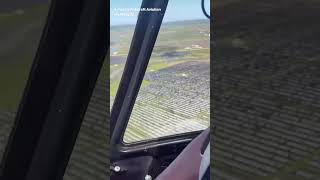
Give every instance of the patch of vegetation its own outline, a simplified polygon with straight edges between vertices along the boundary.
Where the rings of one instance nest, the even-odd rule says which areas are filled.
[[[110,95],[111,97],[115,97],[119,86],[120,80],[113,80],[111,81],[110,82]]]
[[[162,69],[163,69],[176,65],[187,61],[183,60],[180,60],[178,61],[165,62],[163,61],[159,62],[155,62],[150,64],[149,65],[147,69],[147,72],[158,71]]]
[[[5,38],[10,39],[12,38],[12,45],[7,44],[8,42],[4,41],[0,41],[1,52],[0,57],[0,82],[1,86],[0,101],[0,108],[9,111],[16,111],[22,95],[29,73],[33,59],[35,55],[47,14],[47,7],[37,7],[37,8],[26,10],[23,15],[14,13],[0,16],[0,39]],[[13,39],[22,35],[23,32],[23,39],[16,40],[16,43]],[[24,31],[24,27],[32,25],[31,29],[27,31]]]
[[[150,139],[150,136],[146,133],[145,132],[143,129],[135,128],[129,125],[131,124],[129,122],[127,129],[130,129],[130,131],[143,137],[145,137],[145,139]],[[124,135],[124,138],[123,139],[125,143],[131,143],[131,141],[130,141],[126,138],[131,137],[127,135],[126,131]]]
[[[289,164],[282,169],[280,170],[276,173],[264,179],[272,180],[276,180],[289,179],[293,177],[289,177],[289,176],[299,170],[302,170],[307,168],[311,165],[309,164],[314,158],[319,157],[320,157],[320,149],[319,149],[308,155],[302,159],[295,162]]]
[[[141,86],[141,88],[143,88],[149,85],[151,82],[147,80],[143,80]]]
[[[218,168],[221,172],[223,172],[228,175],[236,177],[242,180],[261,180],[260,177],[258,177],[254,175],[247,172],[245,173],[241,170],[234,167],[230,167],[230,166],[220,161],[214,161],[212,164],[214,169]],[[211,172],[213,173],[212,170]]]
[[[26,10],[23,14],[9,13],[7,13],[3,15],[0,14],[0,35],[3,35],[9,33],[13,30],[16,30],[18,26],[22,27],[33,22],[44,22],[47,16],[48,8],[49,7],[42,6]]]

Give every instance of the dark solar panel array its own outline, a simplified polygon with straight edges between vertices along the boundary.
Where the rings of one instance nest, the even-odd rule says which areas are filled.
[[[214,52],[214,59],[212,67],[213,85],[212,93],[213,103],[212,124],[216,126],[216,133],[212,136],[213,142],[212,161],[213,167],[212,174],[213,180],[225,179],[229,180],[238,179],[270,179],[274,178],[283,179],[319,179],[320,139],[320,55],[320,42],[318,36],[320,28],[317,22],[319,15],[320,2],[294,0],[296,1],[270,1],[266,2],[254,1],[243,1],[222,8],[216,15],[222,17],[224,21],[216,21],[214,27],[217,46]]]

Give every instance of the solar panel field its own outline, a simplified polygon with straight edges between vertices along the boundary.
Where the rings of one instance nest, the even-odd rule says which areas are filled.
[[[131,143],[146,140],[155,139],[167,136],[196,131],[205,129],[209,126],[210,104],[210,25],[208,20],[196,20],[190,21],[171,22],[163,24],[160,31],[141,87],[124,137],[125,143]],[[134,28],[134,26],[116,26],[111,28],[111,38],[110,91],[110,96],[111,104],[113,103],[128,53]]]
[[[217,8],[216,18],[220,20],[215,22],[215,47],[213,47],[212,79],[213,87],[213,123],[217,129],[212,137],[213,143],[213,170],[211,171],[213,179],[240,180],[262,180],[267,179],[292,180],[319,179],[320,157],[320,58],[320,43],[318,34],[320,27],[317,22],[319,15],[320,1],[275,1],[266,2],[254,1],[238,1]]]

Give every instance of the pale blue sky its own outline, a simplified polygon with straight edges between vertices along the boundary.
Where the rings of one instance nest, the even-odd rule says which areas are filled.
[[[204,19],[206,18],[203,13],[201,9],[201,0],[169,0],[169,2],[163,22],[179,21],[186,20],[200,19]],[[137,12],[133,11],[133,16],[122,16],[116,15],[115,11],[113,10],[116,8],[140,8],[142,0],[111,0],[110,5],[111,9],[110,10],[111,14],[110,19],[111,26],[116,25],[135,24],[137,20]],[[205,0],[206,2],[206,7],[208,14],[210,11],[210,0]]]

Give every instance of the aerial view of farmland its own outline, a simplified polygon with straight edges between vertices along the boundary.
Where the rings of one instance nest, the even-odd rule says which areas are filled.
[[[215,40],[213,49],[212,80],[213,117],[212,122],[216,128],[211,138],[213,143],[212,164],[211,176],[216,180],[295,180],[320,179],[320,55],[319,22],[320,10],[320,0],[284,0],[280,1],[274,0],[265,1],[245,0],[230,0],[216,4],[214,30]]]
[[[202,130],[208,127],[210,122],[209,118],[210,114],[210,25],[209,20],[190,20],[186,21],[168,22],[162,24],[154,49],[132,113],[129,122],[124,138],[124,141],[128,143],[151,139],[194,131]],[[111,39],[110,50],[110,101],[112,106],[125,64],[134,30],[134,25],[123,25],[121,26],[112,26],[110,35]]]

